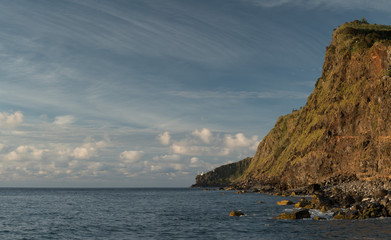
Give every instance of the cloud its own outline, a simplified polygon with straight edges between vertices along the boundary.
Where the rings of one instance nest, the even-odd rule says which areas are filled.
[[[195,157],[193,157],[190,159],[190,163],[193,164],[197,164],[199,162],[199,158]]]
[[[256,150],[257,146],[258,142],[259,144],[258,136],[254,136],[250,138],[248,138],[242,133],[238,133],[234,136],[230,135],[226,135],[225,138],[225,143],[228,148],[248,148],[252,150]]]
[[[171,145],[171,149],[173,153],[182,155],[186,155],[191,156],[191,155],[196,156],[226,156],[230,153],[229,149],[219,146],[206,146],[191,144],[191,142],[183,141],[179,142],[178,142]]]
[[[75,120],[75,118],[73,116],[69,115],[65,115],[63,116],[57,116],[54,121],[53,124],[58,125],[65,125],[72,124]]]
[[[97,142],[88,142],[83,144],[82,146],[74,148],[71,154],[71,156],[77,159],[89,159],[93,157],[97,157],[98,155],[98,151],[101,149],[105,148],[108,144],[106,141],[99,141]]]
[[[13,128],[19,125],[23,122],[23,118],[24,116],[22,112],[18,111],[17,111],[13,113],[1,112],[0,113],[0,127],[11,128]]]
[[[157,156],[152,159],[155,161],[163,160],[164,161],[179,161],[181,158],[181,156],[177,154],[165,154],[167,155]]]
[[[10,152],[5,155],[4,158],[7,161],[18,161],[23,160],[27,161],[32,160],[41,160],[44,152],[48,152],[48,149],[39,149],[34,146],[28,145],[22,145],[18,147],[17,146],[16,150]]]
[[[376,10],[389,12],[391,8],[391,4],[389,1],[385,0],[370,1],[364,0],[346,0],[342,1],[338,0],[245,0],[243,1],[248,2],[257,6],[269,8],[278,7],[285,5],[291,5],[306,8],[313,8],[317,7],[322,6],[339,9],[372,9]]]
[[[280,6],[285,4],[290,3],[293,1],[291,0],[245,0],[245,1],[253,3],[255,5],[263,7],[275,7]]]
[[[185,98],[194,99],[304,99],[308,97],[308,93],[295,91],[271,90],[269,91],[260,92],[246,91],[196,91],[198,92],[192,91],[174,91],[168,92],[168,94]]]
[[[208,143],[209,143],[211,139],[212,135],[211,131],[209,129],[205,128],[204,128],[200,131],[197,129],[191,133],[193,134],[191,135],[198,136],[203,142]]]
[[[120,159],[124,161],[122,162],[129,163],[133,163],[139,161],[144,154],[144,152],[142,151],[123,151],[120,155]]]
[[[169,145],[170,143],[171,136],[170,135],[168,131],[166,131],[162,134],[159,134],[158,139],[162,145]]]

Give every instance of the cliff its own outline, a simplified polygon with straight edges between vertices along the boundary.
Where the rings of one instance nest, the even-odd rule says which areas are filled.
[[[196,184],[192,185],[192,187],[224,187],[229,185],[242,176],[247,169],[251,162],[252,158],[246,158],[241,161],[221,166],[211,171],[204,174],[197,175],[196,180]]]
[[[349,180],[354,179],[366,181],[376,179],[387,179],[391,177],[391,46],[391,26],[378,25],[356,20],[355,22],[346,23],[334,30],[332,40],[326,51],[322,74],[316,83],[313,93],[308,97],[306,105],[299,110],[279,118],[274,127],[263,139],[249,165],[240,176],[230,178],[230,184],[236,184],[242,187],[248,187],[260,184],[278,186],[282,189],[300,187],[315,183],[329,182],[336,178]]]

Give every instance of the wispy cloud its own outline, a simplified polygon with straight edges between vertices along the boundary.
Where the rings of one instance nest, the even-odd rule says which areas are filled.
[[[54,121],[53,124],[58,125],[66,125],[71,124],[75,121],[75,117],[71,115],[66,115],[62,116],[57,116]]]
[[[258,92],[238,91],[234,92],[230,91],[183,91],[169,92],[169,94],[185,98],[196,99],[250,99],[254,98],[263,99],[305,99],[308,97],[308,93],[295,91],[271,90],[273,91]]]
[[[298,6],[306,8],[313,8],[322,6],[327,7],[338,9],[358,9],[365,10],[372,9],[380,11],[390,12],[391,7],[391,3],[386,0],[376,0],[372,1],[364,0],[347,0],[343,1],[335,0],[245,0],[243,1],[248,2],[258,6],[265,7],[277,7],[285,5]]]

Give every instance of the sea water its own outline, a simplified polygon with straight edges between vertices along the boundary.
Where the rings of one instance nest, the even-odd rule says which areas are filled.
[[[256,193],[246,194],[237,194],[233,191],[204,191],[200,189],[154,189],[150,188],[144,189],[22,189],[14,188],[8,189],[2,188],[0,192],[0,239],[391,239],[391,218],[347,221],[349,220],[330,220],[318,221],[310,219],[302,220],[278,220],[272,218],[285,211],[291,211],[293,206],[279,206],[275,203],[281,199],[300,200],[293,197],[285,198]],[[231,210],[242,210],[245,216],[239,217],[228,217]]]

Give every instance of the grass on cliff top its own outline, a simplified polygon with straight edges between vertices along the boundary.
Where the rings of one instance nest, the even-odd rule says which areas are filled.
[[[371,24],[370,24],[364,19],[360,20],[357,20],[350,22],[345,23],[338,28],[338,30],[349,28],[355,29],[358,30],[364,30],[372,32],[380,31],[379,32],[385,31],[386,32],[391,32],[391,26],[387,25]]]
[[[337,41],[337,45],[341,49],[345,49],[345,53],[351,53],[356,51],[360,51],[371,48],[376,42],[391,42],[391,26],[386,25],[370,24],[364,19],[360,21],[358,20],[351,22],[345,23],[336,29],[334,37],[336,37]],[[330,50],[335,51],[335,46],[331,46]]]

